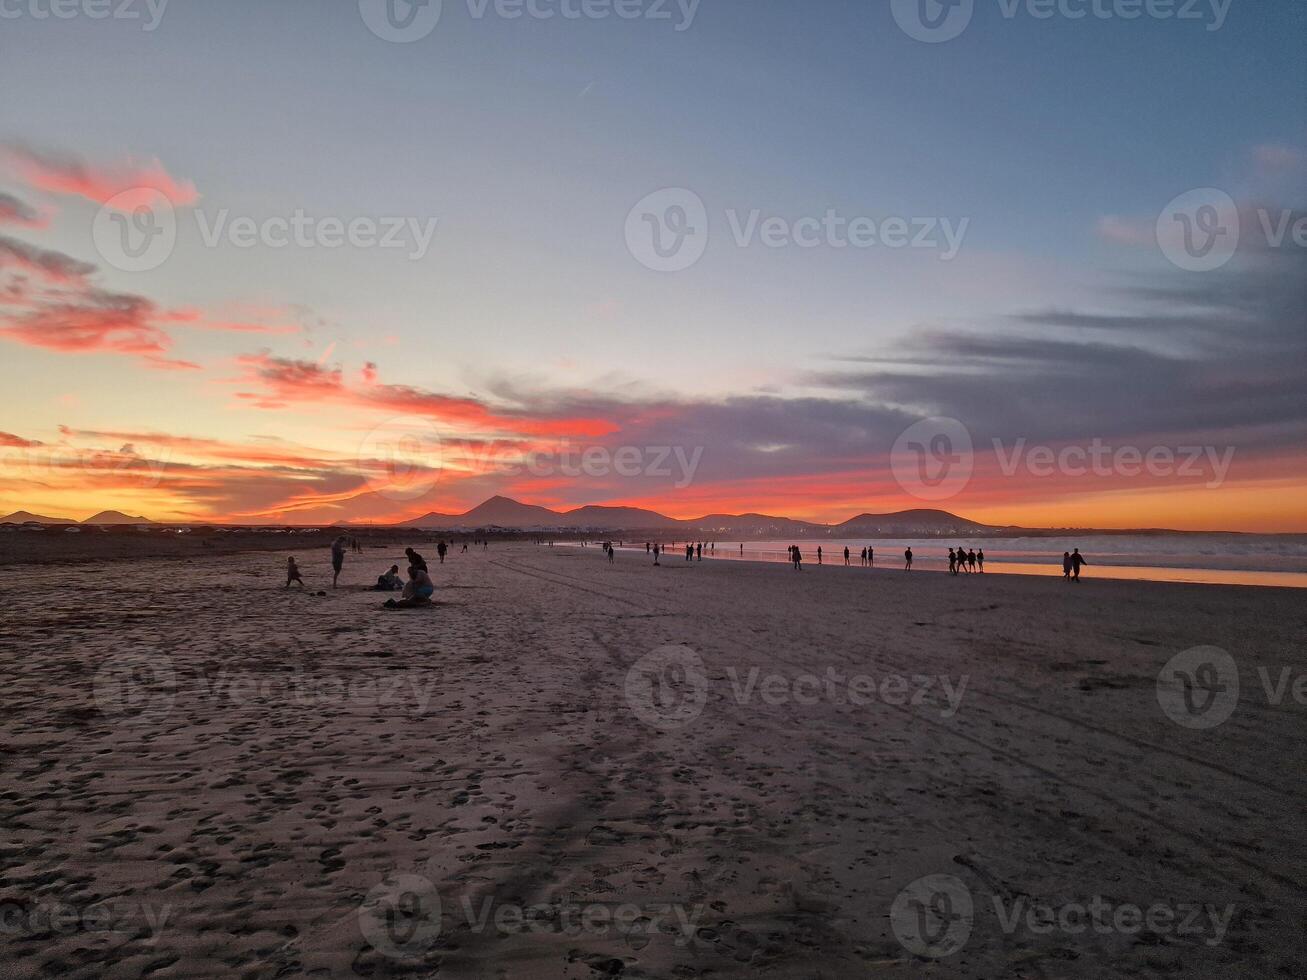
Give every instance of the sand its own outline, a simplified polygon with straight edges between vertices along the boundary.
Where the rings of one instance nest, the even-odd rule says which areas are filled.
[[[399,547],[348,556],[342,590],[331,592],[326,552],[298,554],[307,582],[328,595],[282,591],[283,554],[261,553],[0,568],[3,732],[0,975],[7,977],[977,977],[1291,977],[1307,973],[1303,738],[1304,594],[1292,590],[939,574],[667,560],[661,569],[628,552],[610,567],[597,549],[503,545],[431,565],[439,602],[433,609],[387,613],[363,586],[402,555]],[[1226,721],[1205,729],[1175,722],[1180,688],[1157,677],[1175,654],[1212,645],[1234,657],[1241,689]]]

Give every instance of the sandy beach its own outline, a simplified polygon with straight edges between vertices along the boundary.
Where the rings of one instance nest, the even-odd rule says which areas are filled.
[[[668,559],[658,568],[626,551],[610,566],[598,549],[517,544],[453,555],[443,567],[423,544],[438,590],[435,608],[387,613],[366,586],[403,554],[398,546],[348,556],[340,590],[332,591],[326,551],[297,552],[310,592],[283,591],[284,552],[2,565],[3,711],[1,894],[4,977],[797,977],[1295,977],[1307,970],[1307,845],[1302,836],[1307,615],[1298,590],[1093,580],[929,573]]]

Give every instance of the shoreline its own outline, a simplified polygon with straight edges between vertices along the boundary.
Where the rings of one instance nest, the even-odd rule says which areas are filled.
[[[1256,588],[1307,589],[1307,572],[1293,572],[1198,568],[1183,566],[1120,565],[1096,563],[1086,566],[1079,581],[1118,581]],[[988,559],[985,573],[962,573],[959,578],[989,574],[1045,579],[1061,577],[1061,568],[1037,563]],[[719,548],[717,554],[704,553],[704,561],[761,564],[790,564],[783,552],[768,553],[744,552],[743,556]],[[935,556],[915,557],[913,572],[948,574],[946,559]],[[846,567],[851,571],[903,572],[901,555],[897,563],[880,563],[869,568],[857,562]],[[805,572],[811,568],[845,568],[841,560],[837,562],[826,561],[818,565],[812,553],[805,553],[803,564]],[[673,550],[663,564],[685,563],[683,551]],[[623,546],[615,548],[619,553],[645,556],[642,547]],[[569,542],[554,547],[588,551],[577,544]]]

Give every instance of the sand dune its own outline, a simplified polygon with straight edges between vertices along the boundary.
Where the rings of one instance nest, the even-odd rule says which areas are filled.
[[[331,592],[325,553],[298,557],[314,594],[282,591],[283,554],[141,559],[100,566],[1,566],[5,838],[1,851],[5,977],[414,976],[465,977],[1257,977],[1302,975],[1304,948],[1303,717],[1291,680],[1304,675],[1302,594],[1285,590],[915,573],[671,560],[658,570],[631,553],[609,567],[597,550],[510,545],[432,565],[440,603],[432,610],[386,613],[362,586],[401,555],[383,548],[347,560],[343,589]],[[1177,653],[1216,646],[1235,658],[1241,690],[1223,724],[1173,718],[1184,692],[1157,677]],[[1077,929],[1083,907],[1111,927]]]

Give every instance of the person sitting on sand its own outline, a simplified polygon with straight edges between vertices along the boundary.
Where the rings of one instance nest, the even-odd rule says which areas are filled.
[[[434,585],[427,572],[411,566],[408,570],[409,580],[404,587],[401,599],[397,601],[392,599],[383,604],[384,608],[412,608],[430,605],[434,590]]]
[[[294,557],[288,557],[286,570],[287,574],[286,587],[287,590],[292,582],[298,582],[303,589],[304,585]]]
[[[378,577],[377,583],[375,587],[375,591],[394,591],[401,590],[405,587],[403,581],[399,574],[399,569],[397,565],[392,565],[388,572]]]
[[[405,554],[408,560],[409,566],[417,568],[425,572],[429,571],[427,564],[422,556],[410,547],[405,549]],[[398,579],[398,566],[394,566],[393,569]]]

